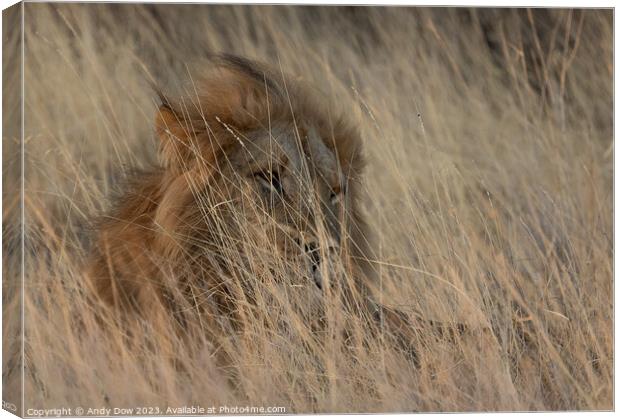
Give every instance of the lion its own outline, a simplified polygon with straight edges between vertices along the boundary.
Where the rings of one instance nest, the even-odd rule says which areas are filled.
[[[419,314],[406,313],[376,302],[378,274],[370,233],[362,211],[364,155],[360,130],[319,91],[264,64],[231,55],[212,56],[207,72],[191,85],[190,93],[174,101],[157,89],[161,104],[156,111],[154,129],[158,142],[159,165],[136,175],[100,226],[86,269],[97,298],[123,316],[151,320],[167,311],[175,320],[176,330],[188,337],[191,313],[199,315],[199,334],[226,346],[236,332],[262,324],[276,329],[276,335],[291,336],[290,329],[306,323],[312,334],[326,330],[326,325],[338,310],[363,325],[364,336],[380,339],[404,351],[416,365],[420,331],[443,335],[462,332],[461,327],[426,320]],[[347,324],[341,329],[344,342],[354,338]],[[271,313],[272,307],[291,307],[286,313]],[[231,363],[227,353],[219,355],[222,365]]]
[[[124,311],[145,311],[152,305],[154,297],[173,310],[181,305],[239,322],[238,300],[254,301],[257,281],[261,279],[292,286],[304,295],[301,300],[320,302],[326,293],[339,293],[345,305],[363,310],[370,300],[368,283],[373,271],[369,234],[359,205],[364,159],[359,130],[315,89],[264,64],[231,55],[219,55],[211,58],[207,71],[191,85],[190,93],[174,101],[157,89],[161,103],[155,115],[154,129],[158,142],[159,165],[137,175],[99,227],[88,265],[88,275],[98,296],[108,305]]]

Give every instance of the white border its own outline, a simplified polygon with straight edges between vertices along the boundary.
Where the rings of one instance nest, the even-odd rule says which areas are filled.
[[[555,0],[523,1],[511,1],[501,0],[497,1],[487,0],[478,1],[456,0],[428,0],[424,1],[390,0],[298,0],[291,1],[279,0],[211,0],[207,1],[193,0],[156,0],[146,1],[112,0],[108,1],[96,0],[57,0],[56,2],[91,3],[185,3],[208,4],[253,4],[316,5],[371,5],[380,6],[455,7],[524,7],[547,8],[551,7],[562,8],[614,8],[617,1],[609,0],[597,0],[587,1],[571,0],[561,1]],[[0,4],[3,9],[18,2],[12,0],[0,0]],[[40,2],[49,3],[53,1],[44,0],[26,0],[26,2]]]

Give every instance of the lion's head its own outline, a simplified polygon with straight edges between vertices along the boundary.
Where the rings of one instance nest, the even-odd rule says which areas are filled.
[[[348,270],[347,279],[363,272],[367,246],[363,223],[356,204],[362,167],[361,142],[357,130],[316,91],[274,69],[242,58],[224,55],[213,58],[211,67],[201,79],[192,81],[187,92],[175,101],[160,93],[162,103],[155,116],[155,128],[159,143],[160,168],[137,178],[132,188],[121,198],[119,206],[102,228],[91,272],[100,293],[109,298],[137,302],[146,282],[161,290],[177,283],[202,295],[211,295],[208,291],[222,288],[223,279],[243,273],[258,280],[279,271],[281,281],[290,281],[316,295],[335,285],[338,271]],[[350,290],[360,283],[337,284]]]

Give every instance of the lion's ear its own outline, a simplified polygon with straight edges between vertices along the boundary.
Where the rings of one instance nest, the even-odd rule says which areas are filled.
[[[155,131],[160,143],[159,146],[159,154],[162,164],[167,167],[186,165],[192,157],[192,153],[195,153],[194,140],[197,134],[192,127],[191,122],[186,120],[183,115],[175,111],[168,104],[163,104],[158,109],[155,116]]]

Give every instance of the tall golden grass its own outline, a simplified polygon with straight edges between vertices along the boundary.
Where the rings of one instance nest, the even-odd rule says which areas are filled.
[[[158,406],[164,414],[166,406],[283,406],[288,413],[612,409],[612,252],[612,11],[302,7],[270,6],[25,4],[24,201],[19,200],[19,71],[4,59],[3,214],[4,400],[17,400],[21,394],[20,287],[24,273],[25,408]],[[147,81],[156,80],[172,92],[196,70],[207,53],[223,51],[256,58],[306,79],[337,99],[362,129],[368,163],[364,204],[374,235],[380,270],[380,302],[432,320],[468,325],[469,332],[453,338],[428,330],[417,333],[417,366],[405,352],[366,331],[362,322],[349,318],[334,298],[325,302],[333,333],[313,337],[294,304],[307,296],[288,294],[269,282],[256,286],[272,299],[250,308],[253,318],[244,334],[217,340],[196,331],[190,339],[179,339],[167,310],[136,324],[131,337],[110,317],[102,316],[104,307],[93,301],[82,274],[95,219],[110,207],[110,199],[132,170],[153,164],[156,145],[152,125],[157,103]],[[19,57],[19,30],[5,12],[4,48]],[[345,327],[363,344],[347,348],[336,331]],[[24,271],[20,255],[20,204],[24,205]],[[221,350],[228,354],[226,366],[217,361]]]

